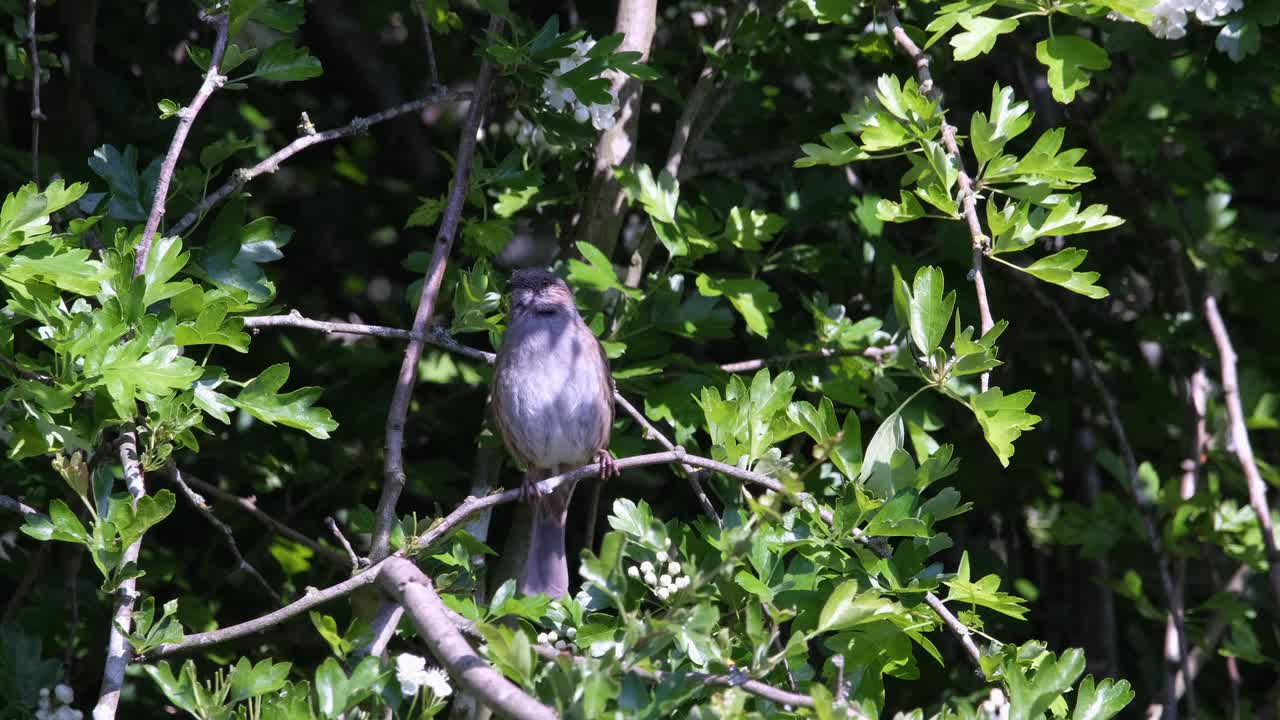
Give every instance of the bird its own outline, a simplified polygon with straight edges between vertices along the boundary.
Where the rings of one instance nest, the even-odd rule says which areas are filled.
[[[577,310],[573,293],[565,281],[555,274],[539,268],[516,269],[508,282],[509,312],[507,328],[496,358],[490,400],[492,419],[510,453],[528,468],[521,482],[521,495],[532,512],[526,544],[508,542],[507,548],[525,556],[510,565],[519,573],[517,588],[524,595],[545,594],[555,599],[567,594],[569,582],[564,529],[575,480],[544,496],[536,488],[540,481],[592,462],[599,462],[601,479],[619,474],[608,448],[614,416],[613,385],[606,353]]]

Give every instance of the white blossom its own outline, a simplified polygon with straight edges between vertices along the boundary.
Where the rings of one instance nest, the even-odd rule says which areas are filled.
[[[659,579],[659,584],[664,587],[672,585],[673,581],[671,575],[667,574],[662,574]]]
[[[1186,36],[1187,14],[1178,0],[1160,0],[1152,9],[1153,17],[1150,27],[1152,33],[1158,38],[1175,40]]]
[[[644,578],[644,582],[649,585],[656,585],[658,581],[657,577],[654,573],[650,571],[645,574]]]
[[[1246,54],[1246,50],[1241,44],[1241,37],[1246,23],[1239,20],[1232,20],[1223,27],[1215,40],[1215,48],[1228,55],[1233,62],[1240,62]]]
[[[575,638],[577,634],[577,630],[573,626],[566,629],[565,633],[568,638],[571,639]]]
[[[627,575],[632,578],[640,578],[640,571],[637,566],[631,565],[627,570]]]
[[[640,564],[640,571],[645,574],[651,574],[654,570],[654,566],[652,562],[646,560]]]
[[[58,701],[64,704],[71,704],[74,699],[73,691],[72,688],[65,684],[58,684],[55,687],[53,692]]]
[[[666,551],[661,550],[656,553],[656,558],[659,563],[667,562],[669,556]]]
[[[559,638],[559,634],[555,631],[549,631],[547,634],[547,638],[550,642],[555,643]]]
[[[548,634],[544,632],[537,635],[536,640],[538,644],[547,644],[549,639]]]
[[[670,590],[666,587],[660,587],[656,592],[657,596],[664,601],[668,599],[670,595]]]
[[[430,689],[434,696],[438,699],[442,699],[451,695],[452,690],[447,673],[442,669],[437,667],[433,667],[426,670],[422,678],[423,680],[422,685]]]
[[[682,568],[679,562],[673,561],[668,564],[668,572],[672,575],[680,575]]]
[[[683,575],[677,579],[676,583],[678,588],[682,589],[688,587],[691,583],[689,576]]]
[[[407,653],[402,653],[396,657],[396,676],[403,695],[408,696],[416,695],[422,686],[426,685],[428,681],[425,666],[425,658]]]
[[[564,650],[567,646],[567,642],[564,640],[558,640],[554,642],[554,647],[558,650]]]

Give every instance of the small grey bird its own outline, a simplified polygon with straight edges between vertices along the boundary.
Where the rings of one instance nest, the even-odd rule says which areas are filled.
[[[570,287],[556,275],[541,269],[516,270],[509,283],[510,309],[507,330],[496,359],[491,397],[492,416],[509,451],[528,466],[521,487],[526,501],[532,503],[532,518],[523,563],[513,563],[519,570],[518,589],[525,594],[544,593],[554,598],[567,594],[569,580],[565,540],[565,521],[575,482],[564,485],[545,497],[538,496],[535,486],[539,481],[595,461],[601,464],[601,478],[618,472],[607,449],[614,415],[613,386],[604,349],[578,313]],[[518,543],[508,543],[508,548],[519,548]]]

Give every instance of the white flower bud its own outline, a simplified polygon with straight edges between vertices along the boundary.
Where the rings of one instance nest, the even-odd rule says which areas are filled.
[[[573,627],[566,628],[566,636],[570,639],[576,638],[577,633],[577,629]]]
[[[657,576],[652,572],[647,572],[644,577],[644,582],[649,585],[656,585],[658,581]]]
[[[640,571],[637,566],[631,565],[627,570],[627,575],[632,578],[640,578]]]
[[[688,587],[691,583],[691,579],[687,575],[683,575],[676,580],[677,587],[681,589]]]
[[[656,593],[659,598],[664,601],[668,599],[670,595],[669,588],[663,587],[658,589]]]
[[[663,586],[671,586],[673,581],[671,576],[667,574],[663,574],[659,579],[659,584]]]
[[[559,638],[557,631],[551,631],[547,633],[547,640],[551,642],[551,643],[555,643]]]
[[[72,703],[74,699],[73,691],[72,688],[65,684],[57,684],[54,689],[54,694],[61,703],[68,705]]]
[[[564,650],[567,646],[566,641],[562,640],[558,640],[554,642],[554,647],[558,650]]]
[[[661,550],[656,553],[656,558],[658,562],[666,562],[668,559],[668,555],[665,550]]]
[[[668,572],[672,575],[680,575],[682,568],[680,562],[673,561],[668,564]]]
[[[672,543],[671,539],[670,537],[666,537],[665,539],[664,537],[664,544],[666,547],[670,547]]]
[[[539,644],[547,644],[548,640],[548,636],[547,633],[539,633],[536,639]]]
[[[640,571],[645,574],[653,573],[654,565],[650,561],[646,561],[642,562],[640,566]]]

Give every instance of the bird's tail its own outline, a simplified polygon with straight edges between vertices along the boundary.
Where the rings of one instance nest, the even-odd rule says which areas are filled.
[[[565,530],[568,509],[575,482],[560,487],[557,491],[535,502],[525,561],[518,587],[521,593],[528,595],[545,594],[555,599],[568,594],[569,582]],[[552,474],[530,468],[527,478],[531,480],[540,480]],[[540,472],[536,478],[534,472]]]

